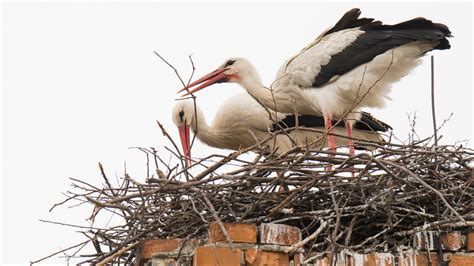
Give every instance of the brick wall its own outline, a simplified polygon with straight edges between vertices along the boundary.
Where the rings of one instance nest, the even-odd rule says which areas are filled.
[[[329,264],[347,266],[366,266],[385,265],[416,266],[429,265],[438,266],[441,258],[441,265],[458,266],[474,266],[474,230],[468,231],[455,231],[439,233],[435,231],[421,232],[414,235],[411,247],[400,247],[396,254],[388,253],[374,253],[364,254],[351,252],[347,250],[340,251],[331,258],[330,254],[315,254],[303,257],[305,250],[303,249],[304,241],[298,228],[282,224],[262,224],[258,227],[251,224],[223,224],[226,234],[221,229],[221,225],[214,223],[209,227],[207,240],[185,239],[158,239],[146,240],[142,242],[136,252],[136,265],[153,266],[173,266],[182,265],[209,266],[218,265],[222,266],[243,265],[254,266],[289,265],[311,265],[324,266]],[[308,263],[303,263],[303,259],[314,258]],[[441,247],[443,255],[439,256],[438,252]]]

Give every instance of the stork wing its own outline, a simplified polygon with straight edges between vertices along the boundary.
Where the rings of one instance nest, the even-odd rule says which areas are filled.
[[[286,76],[295,84],[303,88],[314,87],[321,87],[359,66],[369,62],[377,56],[391,49],[405,44],[417,42],[432,44],[431,49],[449,49],[450,45],[446,37],[450,37],[450,31],[445,25],[436,23],[423,18],[417,18],[394,25],[384,25],[379,21],[374,21],[370,18],[358,18],[361,10],[353,9],[348,12],[331,28],[295,56],[287,61],[277,75],[277,80]]]
[[[321,37],[335,32],[340,31],[347,29],[359,27],[364,26],[373,22],[375,20],[372,18],[362,18],[358,19],[361,13],[360,9],[356,8],[354,8],[345,13],[341,19],[331,28],[324,33]]]
[[[372,131],[385,132],[392,128],[391,126],[377,119],[367,112],[361,112],[361,117],[359,121],[356,121],[353,126],[354,129],[369,131]]]

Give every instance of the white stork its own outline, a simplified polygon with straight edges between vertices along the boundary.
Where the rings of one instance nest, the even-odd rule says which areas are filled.
[[[216,70],[192,83],[180,91],[189,90],[185,95],[196,92],[215,83],[226,82],[234,82],[240,84],[251,95],[268,108],[279,112],[300,114],[323,115],[327,130],[332,129],[332,120],[344,119],[350,137],[354,121],[360,120],[362,107],[383,107],[392,83],[396,82],[406,75],[420,63],[420,58],[429,51],[436,49],[442,50],[451,48],[447,37],[452,36],[447,26],[420,17],[393,25],[385,25],[371,18],[359,18],[360,9],[351,9],[335,25],[323,33],[296,55],[285,62],[278,72],[272,85],[268,88],[263,85],[258,73],[248,60],[241,58],[230,58]],[[330,150],[334,150],[336,146],[333,138],[330,134],[328,139]],[[201,85],[191,90],[190,88],[199,84]]]
[[[262,143],[262,147],[268,146],[270,150],[277,149],[277,153],[282,153],[294,146],[292,140],[298,145],[305,145],[321,138],[324,134],[324,120],[322,116],[306,115],[300,115],[296,121],[295,115],[287,115],[280,113],[272,113],[272,117],[276,117],[276,121],[271,120],[267,111],[248,94],[244,93],[229,98],[221,105],[210,127],[207,123],[203,113],[197,106],[195,111],[194,103],[190,100],[179,101],[175,106],[172,112],[172,119],[178,128],[184,155],[186,159],[186,164],[190,166],[190,129],[194,132],[199,140],[212,147],[236,150],[250,147],[268,138],[271,133],[283,128],[293,128],[297,124],[299,128],[289,132],[276,135],[276,139]],[[354,139],[383,142],[383,138],[377,131],[386,131],[392,127],[372,117],[369,113],[362,113],[362,119],[354,124]],[[342,126],[333,128],[333,133],[342,137],[335,136],[336,143],[341,146],[348,145],[348,139]],[[323,148],[325,141],[313,144],[315,148]],[[322,130],[318,132],[304,130],[305,127]]]

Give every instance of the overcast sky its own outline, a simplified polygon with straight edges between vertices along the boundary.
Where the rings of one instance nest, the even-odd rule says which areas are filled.
[[[390,24],[420,16],[447,24],[453,32],[452,50],[434,52],[436,67],[436,102],[438,125],[454,113],[441,131],[443,144],[460,143],[472,147],[473,134],[472,89],[472,4],[440,3],[359,3],[191,3],[2,3],[2,139],[1,218],[2,264],[26,263],[83,240],[82,236],[70,228],[42,223],[37,219],[44,219],[86,225],[91,208],[59,208],[51,214],[47,209],[64,198],[60,193],[70,189],[70,176],[101,185],[97,163],[102,162],[109,177],[120,176],[125,161],[131,176],[142,182],[146,176],[145,156],[129,146],[156,147],[164,159],[171,157],[163,148],[167,144],[155,122],[160,120],[177,141],[179,137],[170,117],[180,84],[174,73],[152,53],[157,51],[168,60],[187,78],[191,71],[188,56],[193,55],[197,77],[214,69],[228,57],[237,56],[248,58],[259,71],[264,83],[271,84],[280,65],[340,18],[344,12],[354,7],[362,8],[362,16],[373,17]],[[430,97],[430,70],[428,56],[422,65],[393,87],[392,100],[383,110],[369,110],[378,118],[392,126],[397,137],[405,141],[409,133],[408,114],[416,112],[416,129],[420,137],[429,137],[432,132]],[[221,101],[244,90],[233,84],[219,84],[198,94],[198,105],[205,106],[204,113],[210,123]],[[217,151],[197,142],[192,155],[200,157]],[[59,258],[48,262],[62,263]]]

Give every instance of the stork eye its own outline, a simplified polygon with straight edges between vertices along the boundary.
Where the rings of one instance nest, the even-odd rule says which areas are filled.
[[[180,111],[179,114],[180,121],[183,122],[184,115],[184,111]]]
[[[229,62],[228,60],[224,66],[225,67],[227,67],[233,65],[235,62],[235,60],[229,60]]]

